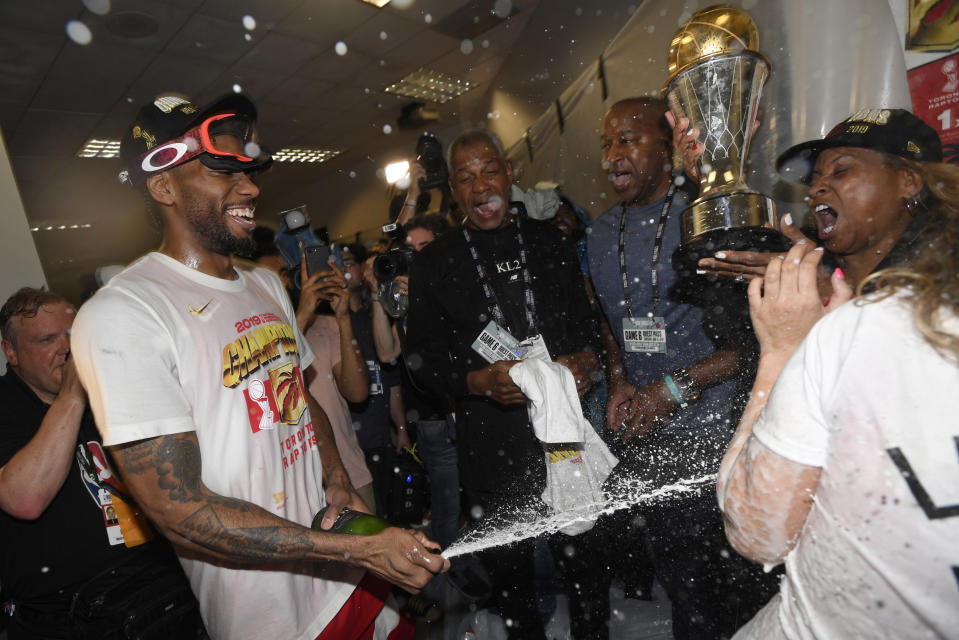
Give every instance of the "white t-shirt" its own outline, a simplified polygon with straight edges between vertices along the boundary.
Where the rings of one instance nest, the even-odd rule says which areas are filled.
[[[129,266],[81,308],[74,325],[71,339],[79,373],[106,446],[195,430],[203,462],[202,481],[214,492],[253,503],[276,515],[308,527],[315,513],[325,504],[321,462],[304,391],[302,371],[314,358],[292,319],[295,315],[279,279],[266,269],[238,270],[236,280],[225,280],[202,274],[161,253],[150,253]],[[335,563],[294,563],[241,568],[183,557],[181,561],[199,601],[205,623],[213,639],[315,638],[348,598],[363,571]]]
[[[779,593],[735,638],[959,638],[959,366],[938,354],[915,328],[912,309],[898,296],[877,302],[846,304],[818,323],[785,367],[753,432],[769,449],[794,462],[823,468],[816,496],[796,547],[786,558],[786,574]],[[959,333],[959,319],[949,316],[950,330]]]

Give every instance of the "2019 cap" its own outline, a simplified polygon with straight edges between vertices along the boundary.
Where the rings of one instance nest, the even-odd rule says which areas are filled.
[[[874,150],[916,161],[941,162],[943,158],[941,142],[935,130],[909,111],[902,109],[864,109],[853,114],[837,125],[823,139],[804,142],[792,147],[779,156],[776,162],[777,171],[787,179],[800,182],[809,182],[818,155],[825,149],[839,147],[854,147]]]
[[[135,185],[141,184],[152,174],[161,172],[198,157],[205,165],[218,170],[257,172],[268,170],[273,161],[270,153],[259,145],[255,127],[257,112],[251,100],[240,93],[229,93],[205,106],[194,104],[184,96],[176,94],[164,94],[143,106],[121,141],[120,156],[125,168],[120,175],[120,181]],[[225,135],[238,138],[241,144],[242,153],[229,149],[219,137]]]

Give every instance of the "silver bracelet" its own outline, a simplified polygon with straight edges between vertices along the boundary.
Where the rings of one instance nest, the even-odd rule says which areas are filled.
[[[688,403],[692,403],[698,400],[702,392],[702,388],[692,380],[689,374],[683,367],[672,372],[670,376],[678,388],[684,402]]]

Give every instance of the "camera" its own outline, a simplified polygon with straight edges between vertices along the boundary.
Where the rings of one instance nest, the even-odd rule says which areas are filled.
[[[449,173],[443,154],[442,145],[433,133],[425,132],[418,139],[416,147],[417,161],[425,170],[426,176],[420,180],[419,184],[421,191],[425,191],[436,188],[442,188],[448,183]]]
[[[336,249],[331,250],[329,245],[316,236],[310,225],[310,219],[306,204],[278,213],[283,220],[275,236],[274,243],[279,251],[296,289],[300,288],[302,279],[318,271],[327,269],[329,256],[333,255],[337,264],[342,265],[341,257]],[[301,274],[301,259],[306,253],[309,273]]]
[[[407,275],[413,255],[413,250],[405,247],[396,247],[383,254],[379,255],[374,259],[372,267],[377,280],[381,282],[392,279],[398,276]]]
[[[414,254],[411,249],[404,247],[394,247],[387,252],[376,257],[372,266],[373,272],[379,284],[378,289],[378,296],[384,311],[393,318],[399,318],[407,312],[409,304],[408,296],[400,292],[395,278],[409,274],[409,267]]]

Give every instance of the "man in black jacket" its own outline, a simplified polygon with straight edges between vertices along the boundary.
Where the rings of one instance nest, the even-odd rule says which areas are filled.
[[[467,132],[452,142],[449,152],[450,181],[453,197],[466,216],[463,228],[444,235],[422,250],[411,267],[407,360],[418,382],[432,393],[455,398],[460,476],[471,518],[478,521],[507,508],[539,504],[546,476],[543,448],[533,434],[526,407],[526,398],[509,376],[509,369],[521,358],[550,358],[570,367],[581,394],[587,389],[598,366],[596,320],[591,311],[574,250],[551,225],[524,217],[521,203],[508,202],[513,173],[496,136],[485,132]],[[504,618],[511,638],[535,639],[546,637],[534,603],[532,541],[489,551],[481,560],[491,577],[495,604]],[[575,612],[579,603],[571,600],[571,620],[582,619]]]

